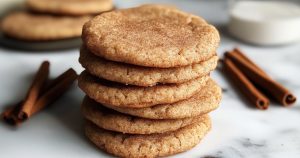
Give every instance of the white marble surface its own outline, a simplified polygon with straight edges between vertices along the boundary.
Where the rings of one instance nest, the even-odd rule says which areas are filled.
[[[231,84],[226,80],[220,72],[216,71],[212,75],[215,80],[221,85],[224,90],[223,99],[219,109],[211,113],[213,123],[213,127],[211,131],[203,140],[200,144],[190,151],[175,156],[173,157],[206,158],[280,158],[284,157],[295,158],[300,157],[300,106],[298,101],[293,107],[285,108],[273,103],[267,111],[261,111],[256,109],[249,105],[239,93],[233,89]],[[26,158],[68,158],[66,157],[78,158],[111,157],[98,150],[85,139],[82,126],[83,120],[80,114],[79,108],[83,93],[74,85],[73,89],[51,107],[35,116],[18,128],[12,128],[0,122],[0,158],[17,158],[21,157]],[[168,1],[176,4],[181,8],[185,10],[202,16],[212,23],[218,26],[222,36],[222,41],[218,52],[221,56],[225,50],[231,49],[235,46],[239,46],[243,50],[263,68],[269,74],[288,88],[297,96],[300,97],[300,42],[288,46],[268,47],[259,47],[245,44],[233,39],[227,35],[223,25],[227,22],[226,7],[225,1],[208,1],[192,0],[188,1],[176,0]],[[23,97],[40,62],[46,59],[51,61],[51,76],[55,76],[70,67],[74,67],[79,73],[82,69],[77,61],[78,55],[78,50],[76,49],[65,51],[38,53],[14,51],[0,47],[0,74],[1,78],[0,87],[0,112],[6,106]],[[116,2],[118,7],[129,7],[145,1],[133,0],[120,0]],[[169,2],[165,0],[156,2]]]

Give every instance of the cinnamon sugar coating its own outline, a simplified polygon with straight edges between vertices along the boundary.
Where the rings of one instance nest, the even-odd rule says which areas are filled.
[[[197,145],[211,128],[211,122],[209,117],[205,115],[202,120],[192,124],[179,129],[175,131],[158,134],[141,135],[137,134],[124,134],[116,132],[105,130],[100,128],[93,124],[89,122],[86,124],[85,129],[86,136],[97,146],[101,149],[107,152],[120,157],[148,158],[167,156],[186,151],[192,148]]]
[[[201,77],[184,83],[178,84],[172,84],[158,85],[151,87],[142,87],[125,85],[100,79],[91,75],[85,71],[81,73],[78,79],[78,84],[81,89],[91,98],[102,104],[106,104],[114,106],[123,107],[128,107],[137,108],[148,107],[159,104],[163,104],[172,103],[192,97],[195,94],[205,85],[209,78],[208,76]]]
[[[88,49],[96,55],[109,60],[149,67],[155,67],[166,68],[184,66],[207,60],[215,55],[216,48],[219,44],[220,38],[217,30],[200,17],[180,11],[171,7],[160,6],[156,5],[148,5],[140,7],[120,10],[105,13],[95,17],[84,25],[82,38]]]

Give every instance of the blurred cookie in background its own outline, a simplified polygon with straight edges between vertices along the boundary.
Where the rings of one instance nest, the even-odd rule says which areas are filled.
[[[0,0],[0,19],[6,15],[10,13],[9,12],[13,11],[18,10],[24,9],[24,0]]]
[[[79,15],[94,14],[98,14],[102,12],[109,11],[113,9],[113,5],[112,0],[26,0],[26,5],[30,10],[41,13],[47,13],[61,15],[74,15],[78,16]]]
[[[16,49],[40,51],[41,50],[48,50],[63,49],[79,47],[81,44],[80,36],[81,36],[83,24],[91,19],[93,16],[113,9],[113,5],[112,0],[25,0],[23,3],[24,8],[20,11],[9,11],[0,21],[0,45]]]
[[[56,40],[70,38],[79,37],[81,34],[82,27],[84,23],[88,21],[92,17],[88,15],[84,16],[73,17],[67,16],[56,16],[39,14],[35,14],[27,12],[18,12],[10,14],[3,19],[1,27],[4,34],[12,38],[29,41],[35,41]]]

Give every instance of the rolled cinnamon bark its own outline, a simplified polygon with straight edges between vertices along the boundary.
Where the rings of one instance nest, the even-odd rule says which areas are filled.
[[[296,98],[290,91],[274,80],[269,77],[266,73],[242,53],[239,51],[234,50],[234,51],[225,53],[225,58],[229,58],[235,65],[239,67],[239,68],[245,75],[248,78],[255,84],[257,85],[265,91],[273,98],[284,106],[288,106],[291,105],[296,102]]]
[[[59,83],[69,76],[77,77],[77,75],[75,71],[71,68],[68,69],[68,70],[64,72],[54,79],[50,80],[46,87],[44,92],[43,93],[43,94],[47,91],[52,88]]]
[[[24,101],[19,102],[19,103],[14,106],[12,106],[7,109],[1,114],[1,118],[6,122],[12,125],[17,125],[23,122],[34,114],[45,108],[48,105],[55,101],[61,96],[65,93],[75,80],[76,80],[77,76],[76,72],[72,69],[70,68],[48,84],[47,86],[38,86],[39,88],[39,92],[43,89],[42,93],[37,94],[38,97],[34,104],[35,105],[29,105],[31,106],[30,110],[26,111],[26,113],[23,113],[21,118],[17,116],[23,111],[22,110]],[[40,87],[47,87],[45,88],[41,88],[40,90]],[[36,83],[32,85],[36,86]],[[41,68],[44,69],[45,67]]]
[[[257,65],[249,58],[245,55],[244,54],[239,48],[234,48],[232,52],[229,53],[233,53],[235,55],[240,57],[241,58],[245,59],[245,61],[246,61],[253,66],[259,71],[261,72],[261,74],[267,75],[266,72],[265,72]]]
[[[22,101],[17,104],[13,106],[8,107],[6,110],[5,109],[1,115],[1,118],[7,123],[11,125],[17,125],[23,122],[23,120],[19,119],[17,116],[21,106],[23,102]]]
[[[40,96],[36,103],[28,114],[29,117],[43,109],[48,105],[52,103],[57,100],[60,96],[66,92],[72,84],[77,78],[77,74],[76,73],[73,69],[69,69],[54,80],[50,84],[47,89],[45,93]]]
[[[48,79],[49,73],[49,67],[50,63],[48,61],[44,61],[41,65],[35,76],[35,77],[25,99],[24,100],[23,104],[21,107],[20,111],[17,116],[18,116],[19,119],[24,120],[22,119],[27,119],[30,112],[37,100],[42,91],[45,87],[45,85]]]
[[[223,61],[224,70],[242,92],[250,102],[258,108],[264,110],[266,110],[269,106],[269,99],[256,88],[247,78],[234,64],[229,58],[225,58]]]

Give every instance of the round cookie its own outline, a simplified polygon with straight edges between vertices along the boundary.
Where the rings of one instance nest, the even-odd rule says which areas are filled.
[[[178,129],[199,121],[200,121],[202,116],[195,117],[182,119],[173,119],[157,120],[141,118],[120,113],[116,111],[106,108],[100,104],[89,98],[85,96],[82,106],[82,112],[85,118],[100,127],[104,129],[123,133],[138,134],[146,134],[161,133],[173,131],[178,130]]]
[[[76,15],[76,16],[80,15],[93,14],[97,14],[103,12],[108,11],[113,9],[113,4],[112,0],[27,0],[26,3],[27,6],[30,10],[41,13],[48,13],[62,15]]]
[[[36,41],[64,39],[69,38],[78,37],[81,35],[82,29],[83,24],[89,20],[92,16],[70,17],[62,17],[47,15],[39,15],[26,12],[17,12],[11,14],[4,18],[2,22],[1,29],[3,33],[13,38],[24,40]]]
[[[102,104],[106,104],[121,107],[128,107],[137,108],[148,107],[159,104],[173,103],[182,100],[192,97],[196,93],[198,92],[200,88],[204,86],[209,78],[209,76],[206,76],[199,78],[180,84],[173,84],[157,85],[152,87],[148,87],[128,86],[114,82],[107,81],[93,76],[84,71],[80,75],[78,79],[78,84],[81,89],[91,98]]]
[[[109,60],[149,67],[155,67],[166,68],[184,66],[189,65],[207,60],[216,54],[215,52],[219,44],[220,38],[217,30],[213,26],[208,24],[201,18],[197,16],[183,12],[173,8],[156,5],[149,5],[135,8],[119,10],[106,13],[97,16],[84,25],[82,38],[85,44],[90,51],[96,55]]]
[[[85,131],[86,135],[96,146],[105,151],[119,157],[133,157],[137,158],[142,157],[152,158],[157,157],[167,156],[186,151],[192,148],[197,145],[211,128],[211,122],[208,116],[204,116],[202,120],[172,132],[163,133],[159,134],[141,135],[137,134],[124,134],[116,132],[104,130],[91,123],[88,122],[85,127]]]
[[[200,63],[195,64],[182,67],[164,69],[166,68],[155,68],[145,67],[115,62],[103,59],[96,56],[91,53],[83,46],[80,51],[80,56],[79,61],[84,68],[90,73],[98,77],[117,82],[125,84],[141,86],[153,86],[159,83],[182,83],[187,81],[193,79],[206,75],[216,68],[218,59],[218,56],[214,56],[207,60]]]
[[[222,97],[222,91],[220,87],[211,79],[210,79],[204,87],[197,93],[192,97],[188,99],[171,104],[166,104],[156,105],[151,107],[141,108],[125,108],[112,106],[103,104],[107,107],[113,109],[122,113],[128,114],[134,116],[151,119],[180,119],[185,118],[194,117],[208,113],[218,108],[220,102]]]

